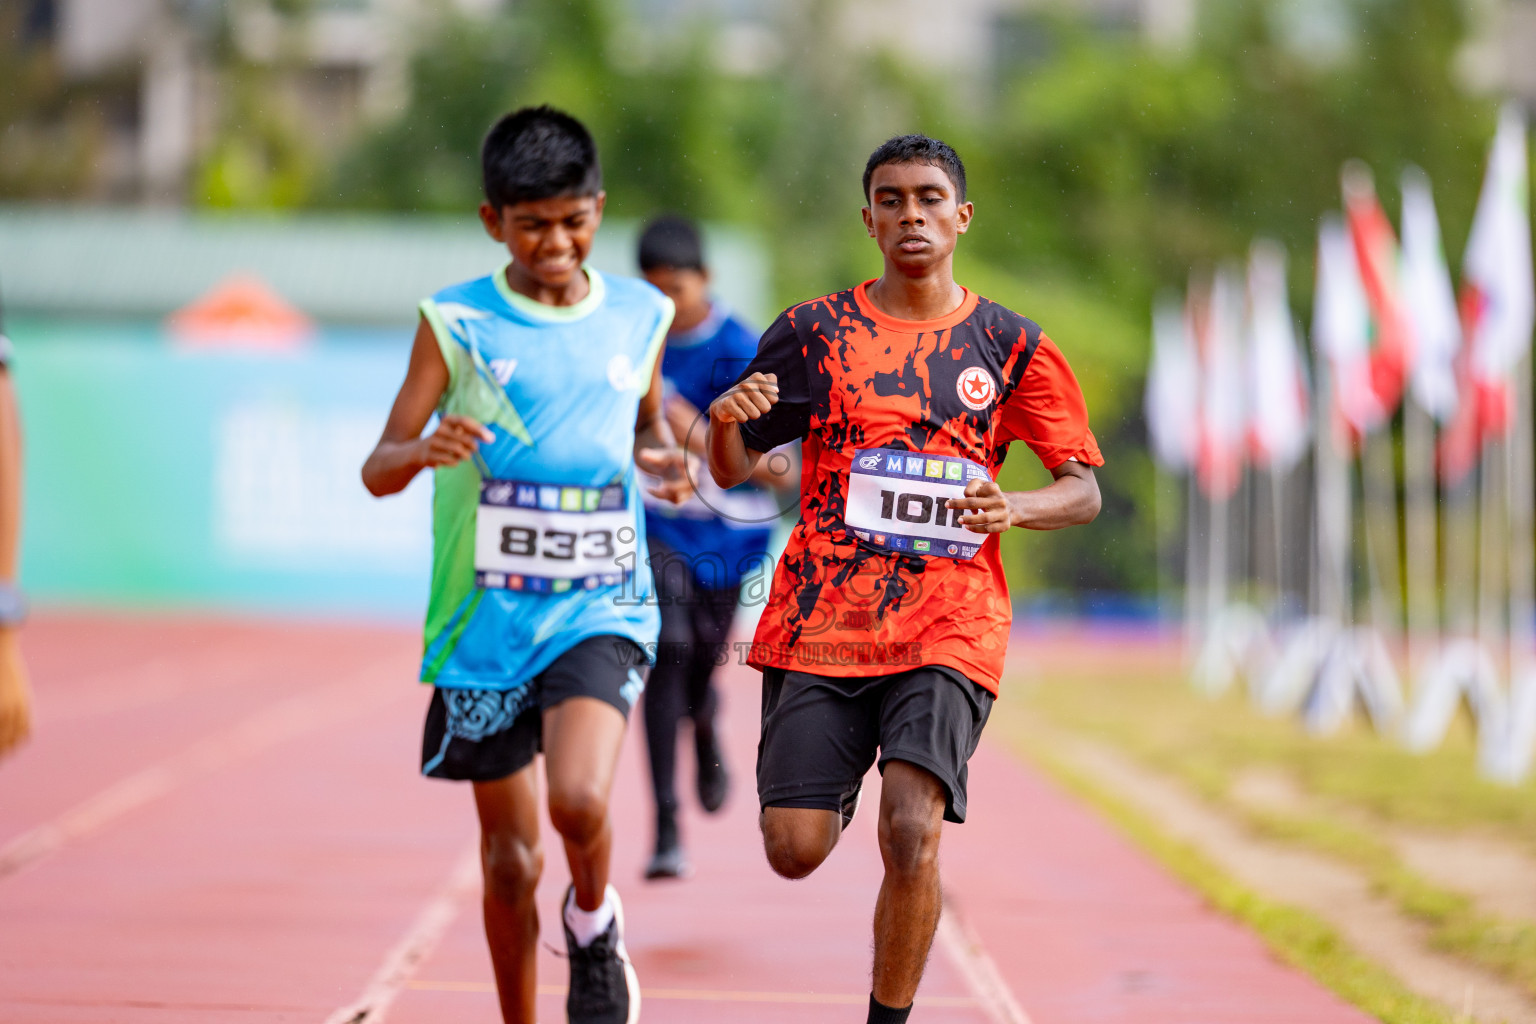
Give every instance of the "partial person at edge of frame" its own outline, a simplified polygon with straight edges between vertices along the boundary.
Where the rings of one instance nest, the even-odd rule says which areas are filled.
[[[22,483],[22,434],[18,408],[10,373],[12,346],[0,322],[0,758],[10,753],[29,736],[31,729],[31,690],[20,648],[19,629],[25,614],[25,604],[16,582],[20,531]]]

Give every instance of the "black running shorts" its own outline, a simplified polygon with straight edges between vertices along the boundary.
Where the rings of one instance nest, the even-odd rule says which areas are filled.
[[[838,810],[877,758],[882,773],[890,760],[906,761],[934,773],[946,790],[945,821],[964,822],[966,812],[967,761],[975,750],[994,700],[992,694],[954,669],[944,666],[924,666],[896,673],[865,677],[833,677],[769,667],[763,672],[762,727],[757,766],[760,805]]]
[[[645,655],[633,641],[612,634],[585,639],[564,653],[525,686],[511,691],[437,687],[427,712],[422,744],[422,774],[450,780],[491,781],[506,777],[528,765],[542,748],[542,712],[566,699],[579,696],[592,697],[610,704],[626,716],[643,691],[647,669]]]

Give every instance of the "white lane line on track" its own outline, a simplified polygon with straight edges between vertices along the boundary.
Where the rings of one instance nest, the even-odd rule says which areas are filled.
[[[400,941],[393,947],[358,999],[327,1016],[325,1024],[381,1024],[402,989],[406,987],[419,967],[432,953],[460,911],[462,903],[480,887],[479,847],[477,838],[460,856],[445,883],[422,910]]]
[[[969,925],[957,906],[946,892],[936,937],[938,942],[950,960],[960,972],[992,1024],[1032,1024],[1031,1020],[1003,978],[997,966],[985,949],[979,937]]]
[[[127,776],[55,818],[20,835],[0,847],[0,881],[136,809],[239,760],[332,723],[381,706],[412,691],[386,682],[397,674],[398,663],[391,659],[328,686],[284,699],[249,716],[230,729],[201,740],[179,754]]]
[[[699,1002],[750,1003],[774,1003],[867,1006],[868,993],[835,993],[663,988],[646,988],[643,993],[645,1000],[665,1000]],[[489,982],[461,982],[412,979],[404,986],[411,990],[476,994],[496,994],[495,985]],[[919,994],[915,1000],[917,1005],[925,1007],[958,1008],[973,1008],[981,1005],[974,996],[927,996]],[[564,997],[568,990],[564,984],[539,984],[538,995]]]

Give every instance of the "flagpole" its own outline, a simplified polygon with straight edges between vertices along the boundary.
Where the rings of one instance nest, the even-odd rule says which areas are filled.
[[[1278,627],[1286,617],[1285,599],[1287,594],[1285,564],[1285,535],[1284,528],[1287,521],[1284,511],[1285,486],[1293,474],[1272,465],[1267,475],[1270,502],[1271,552],[1274,567],[1271,596],[1272,620]]]
[[[1446,523],[1442,538],[1445,581],[1444,619],[1449,637],[1471,638],[1476,635],[1476,600],[1478,581],[1478,553],[1477,542],[1478,512],[1476,499],[1478,474],[1475,466],[1458,479],[1444,479],[1441,484]]]
[[[1319,627],[1314,635],[1321,649],[1314,652],[1312,684],[1303,710],[1308,729],[1329,729],[1339,720],[1337,692],[1341,685],[1352,687],[1353,585],[1353,470],[1349,436],[1360,424],[1364,351],[1367,335],[1367,309],[1346,225],[1330,216],[1320,225],[1317,255],[1317,280],[1313,330],[1318,395],[1328,397],[1320,403],[1316,434],[1316,542],[1318,554],[1316,578]]]
[[[1352,513],[1350,466],[1337,434],[1341,428],[1338,424],[1326,424],[1319,431],[1317,444],[1318,460],[1317,498],[1319,565],[1318,605],[1321,616],[1346,629],[1352,621],[1351,561],[1349,556]]]
[[[1509,660],[1511,680],[1519,679],[1530,665],[1536,640],[1536,566],[1533,562],[1533,527],[1536,521],[1532,506],[1536,482],[1533,478],[1532,368],[1528,352],[1517,364],[1512,387],[1515,410],[1514,424],[1507,447],[1507,491],[1509,590]]]
[[[1217,641],[1216,633],[1228,600],[1229,564],[1230,498],[1210,496],[1207,501],[1208,517],[1208,550],[1206,600],[1203,648]],[[1201,685],[1209,689],[1221,689],[1229,682],[1229,678],[1201,678]]]
[[[1519,783],[1529,771],[1536,748],[1536,680],[1531,672],[1536,655],[1536,569],[1533,532],[1536,520],[1532,505],[1536,497],[1536,474],[1533,469],[1532,360],[1528,349],[1517,362],[1511,386],[1514,409],[1513,426],[1506,446],[1508,541],[1508,640],[1509,682],[1502,715],[1492,741],[1483,752],[1484,771],[1507,784]]]
[[[1437,604],[1437,534],[1434,465],[1434,425],[1432,416],[1411,398],[1404,406],[1404,461],[1407,599],[1408,625],[1407,674],[1416,687],[1438,642],[1440,625]]]
[[[1478,520],[1477,595],[1476,629],[1478,639],[1484,650],[1498,663],[1505,649],[1506,569],[1501,557],[1507,507],[1503,499],[1507,461],[1504,455],[1505,443],[1499,440],[1490,440],[1484,444],[1481,456]]]
[[[1186,526],[1184,589],[1185,641],[1185,660],[1187,665],[1193,666],[1204,639],[1202,614],[1206,606],[1207,575],[1206,568],[1207,543],[1200,525],[1207,514],[1202,502],[1195,471],[1187,473],[1185,490]]]
[[[1241,472],[1238,488],[1232,500],[1233,520],[1229,544],[1233,595],[1230,603],[1251,605],[1256,601],[1258,577],[1254,557],[1256,524],[1253,508],[1258,475],[1246,466]]]
[[[1411,385],[1403,419],[1408,641],[1408,670],[1417,707],[1427,707],[1426,702],[1443,704],[1447,675],[1441,660],[1453,628],[1449,606],[1442,610],[1439,589],[1442,578],[1450,589],[1454,504],[1449,501],[1437,510],[1436,440],[1451,438],[1452,431],[1439,425],[1455,415],[1459,385],[1455,368],[1463,343],[1462,326],[1444,250],[1430,179],[1420,168],[1408,166],[1402,172],[1402,232],[1401,289],[1414,341],[1410,371]],[[1444,543],[1445,568],[1436,566]],[[1458,599],[1447,593],[1446,604]],[[1410,741],[1422,744],[1422,734]]]
[[[1156,532],[1157,572],[1157,612],[1159,629],[1166,628],[1174,617],[1174,561],[1176,557],[1176,518],[1170,514],[1177,502],[1178,484],[1177,478],[1154,463],[1154,528]]]
[[[1391,651],[1396,651],[1401,636],[1402,607],[1395,455],[1389,420],[1379,431],[1367,435],[1361,446],[1360,466],[1370,599],[1373,625]]]

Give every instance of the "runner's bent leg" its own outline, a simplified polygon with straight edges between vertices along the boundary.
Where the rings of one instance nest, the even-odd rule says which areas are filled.
[[[883,773],[879,821],[879,840],[885,873],[877,901],[874,922],[873,996],[883,1005],[896,1008],[910,1006],[921,979],[938,922],[941,904],[938,852],[947,795],[943,785],[933,773],[903,760],[890,760]]]
[[[612,835],[608,803],[626,723],[624,715],[611,704],[593,697],[571,697],[544,710],[543,737],[551,822],[562,837],[579,908],[590,912],[602,906],[609,875]]]
[[[785,878],[798,879],[807,876],[823,862],[835,846],[842,832],[842,820],[840,812],[815,808],[769,806],[763,809],[760,820],[766,856],[774,871]]]
[[[758,793],[765,853],[772,869],[785,878],[798,879],[810,874],[825,860],[837,843],[868,768],[874,763],[879,743],[878,690],[849,694],[845,681],[770,667],[763,671],[762,724],[757,763]]]
[[[484,881],[483,914],[503,1020],[508,1024],[535,1024],[537,921],[535,893],[543,862],[538,813],[538,784],[532,763],[511,775],[491,782],[474,782],[473,787],[481,830],[481,858]]]

